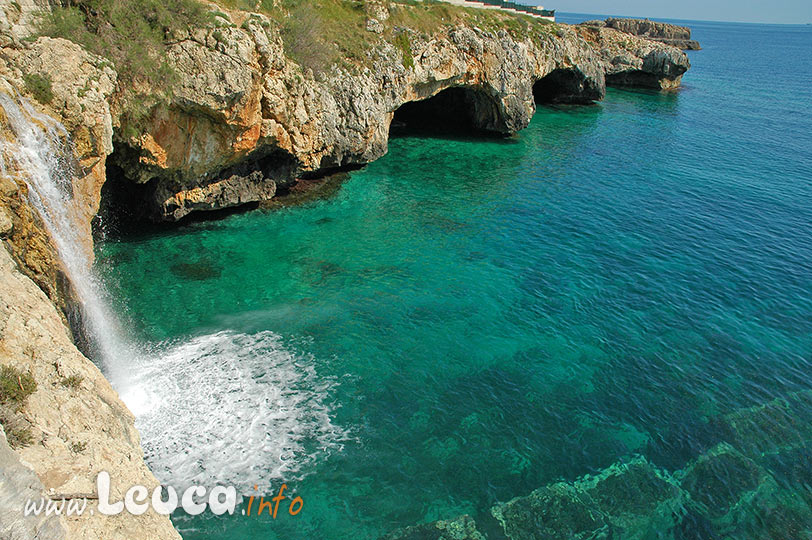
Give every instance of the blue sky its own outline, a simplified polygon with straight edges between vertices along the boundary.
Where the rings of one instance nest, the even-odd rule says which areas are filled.
[[[765,1],[743,0],[685,0],[679,1],[653,0],[542,0],[539,3],[550,9],[555,9],[560,12],[589,13],[677,19],[801,24],[812,23],[812,0],[773,0]]]

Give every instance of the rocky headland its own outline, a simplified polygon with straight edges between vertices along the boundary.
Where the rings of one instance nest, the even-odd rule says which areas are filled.
[[[580,25],[602,28],[610,28],[628,34],[670,45],[685,50],[701,50],[699,42],[691,38],[691,29],[687,27],[644,19],[616,18],[608,18],[604,20],[596,20],[585,22]]]
[[[150,36],[133,51],[119,50],[110,24],[88,18],[101,16],[98,11],[66,8],[47,0],[0,1],[0,93],[16,101],[22,96],[36,114],[45,115],[64,126],[75,174],[70,186],[70,210],[85,259],[92,261],[93,225],[102,209],[160,222],[177,221],[191,214],[266,202],[327,174],[359,166],[385,155],[392,123],[440,129],[458,128],[507,137],[527,126],[538,104],[588,104],[603,99],[607,85],[675,89],[690,66],[685,54],[670,45],[603,27],[573,27],[510,14],[433,3],[424,5],[373,0],[350,5],[337,0],[322,0],[311,12],[327,1],[342,18],[336,26],[310,15],[230,10],[216,4],[179,0],[167,4],[198,8],[201,23],[179,26],[144,18]],[[81,326],[81,300],[76,296],[49,231],[31,203],[25,170],[6,166],[0,176],[0,362],[24,392],[17,401],[4,403],[0,444],[0,536],[15,538],[178,538],[167,516],[154,515],[23,520],[16,505],[31,493],[73,495],[91,492],[97,471],[108,470],[118,486],[157,483],[145,465],[133,419],[101,372],[73,344]],[[17,137],[5,112],[0,111],[3,143],[14,144]],[[472,524],[464,520],[451,528],[472,529]],[[69,26],[84,17],[87,27]],[[141,57],[147,67],[133,68]],[[306,27],[289,26],[304,19]]]

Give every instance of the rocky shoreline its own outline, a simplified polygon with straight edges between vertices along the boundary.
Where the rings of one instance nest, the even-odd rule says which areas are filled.
[[[603,99],[607,84],[667,90],[677,88],[690,65],[685,54],[672,46],[604,27],[576,27],[531,21],[519,30],[464,23],[424,28],[393,23],[416,15],[411,5],[373,1],[364,3],[364,36],[374,44],[364,59],[316,72],[292,60],[275,22],[264,14],[217,10],[212,24],[172,36],[165,61],[176,75],[170,99],[155,102],[135,126],[113,63],[64,38],[37,37],[37,18],[52,7],[48,0],[0,1],[0,93],[25,96],[36,110],[60,122],[69,134],[78,173],[70,188],[83,248],[92,259],[92,224],[104,199],[119,199],[141,218],[172,223],[191,214],[236,208],[249,204],[285,204],[278,196],[302,193],[317,178],[371,162],[385,154],[393,118],[407,125],[427,119],[505,137],[527,127],[538,103],[590,103]],[[27,493],[90,493],[97,471],[106,469],[118,480],[116,485],[157,484],[144,462],[133,418],[96,366],[76,349],[67,326],[81,327],[73,292],[43,222],[29,203],[24,171],[6,170],[0,177],[0,283],[3,291],[0,313],[2,363],[31,375],[36,386],[0,437],[0,458],[4,463],[0,499],[13,502]],[[18,509],[2,506],[2,531],[57,530],[48,538],[178,538],[167,516],[154,515],[62,519],[44,524],[22,519]],[[10,429],[24,429],[29,434],[12,448],[5,441]],[[4,141],[14,139],[5,113],[0,113]]]
[[[579,26],[584,26],[613,29],[628,34],[673,46],[683,50],[702,50],[699,42],[691,38],[691,28],[643,19],[617,18],[608,18],[604,20],[596,20],[584,22]]]

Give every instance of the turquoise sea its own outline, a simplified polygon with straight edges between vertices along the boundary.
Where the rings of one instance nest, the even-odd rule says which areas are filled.
[[[692,499],[668,526],[616,529],[614,538],[812,538],[812,417],[812,83],[812,27],[690,22],[705,50],[689,53],[693,66],[677,93],[609,89],[605,102],[582,107],[540,107],[529,128],[509,140],[419,135],[394,138],[387,156],[354,173],[328,198],[292,208],[253,211],[161,231],[110,238],[98,245],[98,264],[124,321],[143,351],[122,394],[136,414],[149,462],[165,485],[232,483],[247,494],[274,496],[283,482],[305,502],[301,513],[292,517],[283,501],[277,517],[173,516],[184,539],[373,539],[396,528],[469,514],[490,539],[504,538],[489,511],[493,506],[557,481],[571,482],[640,456],[675,482],[694,471]],[[644,492],[631,478],[607,496],[619,504],[626,491]],[[748,471],[708,459],[721,448]]]

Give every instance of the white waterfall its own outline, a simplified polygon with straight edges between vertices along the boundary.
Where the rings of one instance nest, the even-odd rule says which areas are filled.
[[[247,493],[255,483],[267,485],[275,478],[305,474],[314,459],[339,449],[348,434],[332,424],[328,395],[334,381],[319,378],[311,356],[287,349],[279,336],[268,331],[250,335],[226,331],[194,338],[182,343],[138,343],[139,356],[120,326],[103,285],[94,274],[91,257],[80,235],[83,229],[72,192],[77,172],[69,135],[62,125],[37,111],[23,98],[15,99],[0,93],[0,103],[14,136],[0,141],[0,172],[26,181],[31,205],[39,212],[56,246],[60,258],[80,302],[86,331],[98,361],[128,407],[134,412],[148,462],[162,482],[182,486],[190,483],[235,485]]]
[[[105,291],[93,272],[91,256],[80,237],[80,231],[86,230],[80,224],[73,192],[73,181],[77,176],[77,166],[72,153],[70,138],[65,128],[53,118],[38,112],[23,98],[15,99],[0,92],[0,106],[4,111],[15,138],[1,140],[0,161],[3,174],[11,175],[24,180],[28,188],[30,205],[37,210],[48,230],[79,301],[83,318],[96,358],[114,384],[121,381],[121,375],[131,351],[122,337],[121,329],[109,306]]]

